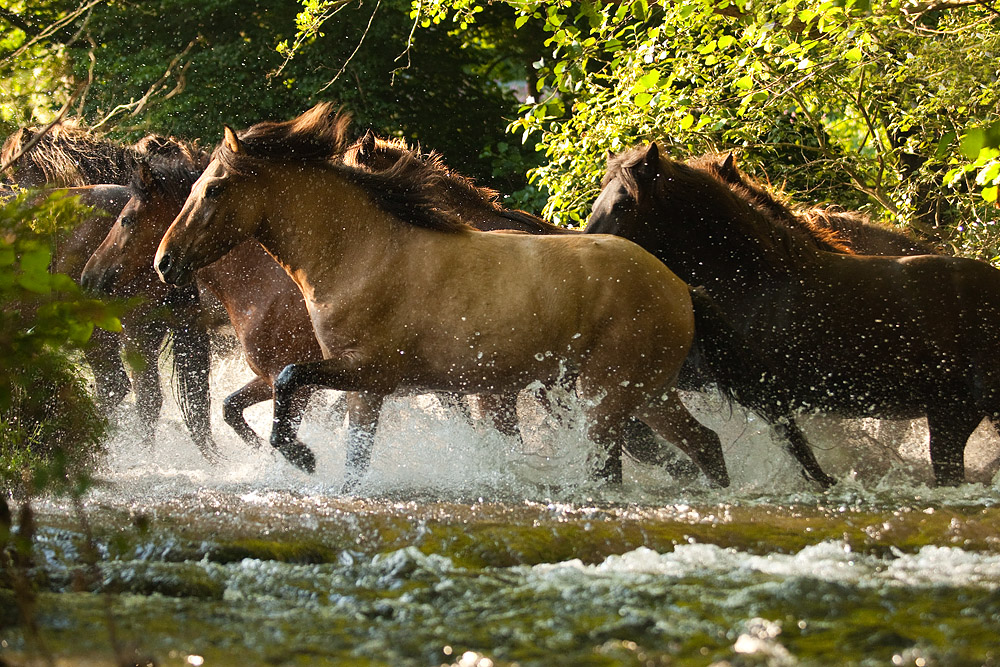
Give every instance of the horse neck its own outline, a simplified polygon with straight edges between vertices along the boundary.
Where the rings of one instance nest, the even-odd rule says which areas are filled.
[[[749,208],[740,207],[733,210],[714,211],[692,210],[684,222],[667,223],[699,231],[679,239],[657,238],[658,252],[654,253],[668,266],[689,284],[705,286],[715,293],[729,292],[736,285],[745,293],[771,289],[794,276],[798,269],[816,253],[803,243],[797,243],[788,230],[774,227]],[[651,218],[646,225],[646,229],[655,230],[663,227],[663,222]],[[714,234],[703,232],[711,229],[717,230]],[[671,213],[666,219],[674,218],[677,213]]]
[[[285,287],[294,289],[283,270],[254,238],[240,244],[215,262],[198,270],[197,274],[198,280],[216,296],[227,310],[234,325],[241,319],[243,314],[270,301],[272,296]]]
[[[300,288],[305,298],[311,299],[317,283],[336,281],[338,275],[350,275],[357,265],[378,266],[383,264],[395,243],[392,236],[395,231],[392,216],[378,208],[363,189],[332,170],[321,167],[303,168],[275,166],[268,172],[265,212],[253,235]],[[294,183],[295,192],[289,192],[289,183]]]

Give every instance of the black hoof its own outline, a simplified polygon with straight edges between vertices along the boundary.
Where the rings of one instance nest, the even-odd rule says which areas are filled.
[[[298,442],[291,442],[276,446],[276,448],[288,461],[297,467],[308,473],[313,473],[315,470],[315,456],[308,447]]]

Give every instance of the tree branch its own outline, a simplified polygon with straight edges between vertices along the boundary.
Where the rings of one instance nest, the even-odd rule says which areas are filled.
[[[75,20],[80,16],[94,7],[106,1],[107,0],[90,0],[66,16],[51,24],[44,29],[40,31],[31,39],[13,52],[0,58],[0,62],[4,62],[11,59],[18,57],[38,42],[50,36],[67,25]]]
[[[151,99],[165,88],[165,83],[171,76],[173,70],[181,59],[185,57],[200,39],[200,37],[190,41],[181,53],[175,56],[169,64],[161,77],[148,88],[146,92],[140,99],[125,104],[121,104],[116,107],[90,129],[94,132],[108,123],[113,117],[123,112],[129,112],[130,116],[135,117],[147,107]],[[168,99],[181,92],[186,84],[186,72],[191,63],[187,62],[182,68],[178,76],[178,84],[167,95],[164,99]]]

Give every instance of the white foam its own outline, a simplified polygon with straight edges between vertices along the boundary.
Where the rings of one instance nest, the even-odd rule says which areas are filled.
[[[626,461],[626,482],[621,490],[599,489],[587,479],[586,457],[593,447],[584,436],[585,425],[571,406],[563,408],[564,426],[525,394],[519,404],[524,444],[501,435],[482,419],[470,422],[432,396],[390,398],[386,402],[375,443],[370,473],[358,491],[362,495],[413,493],[537,497],[540,490],[561,489],[568,500],[595,495],[618,502],[654,503],[683,496],[714,502],[771,496],[815,498],[820,490],[802,477],[798,463],[786,453],[771,428],[762,420],[711,394],[684,394],[684,401],[699,420],[720,434],[733,485],[727,491],[712,491],[703,479],[685,487],[662,469]],[[172,493],[181,488],[268,489],[337,494],[343,481],[346,433],[342,408],[337,407],[338,391],[315,393],[299,435],[317,456],[317,472],[309,476],[288,463],[265,443],[259,450],[246,446],[221,418],[222,399],[254,377],[238,352],[216,362],[211,375],[213,436],[227,460],[215,467],[205,461],[187,434],[169,386],[164,386],[164,409],[153,442],[142,442],[130,402],[118,410],[119,427],[108,440],[109,455],[102,475],[117,486],[150,493],[159,485]],[[822,466],[842,482],[832,493],[833,497],[891,493],[918,493],[925,497],[969,499],[990,491],[989,487],[964,486],[957,490],[931,490],[925,486],[932,481],[926,449],[926,427],[922,421],[903,423],[810,417],[800,420]],[[1000,486],[1000,443],[988,424],[975,435],[969,454],[972,476]],[[270,430],[271,402],[267,401],[245,411],[249,424],[266,440]],[[169,379],[170,369],[164,364],[163,376]]]
[[[770,554],[763,556],[709,544],[680,544],[670,553],[659,553],[644,547],[619,555],[612,555],[596,565],[586,565],[577,559],[555,564],[534,565],[533,571],[542,579],[553,582],[579,578],[627,578],[639,575],[672,578],[726,576],[737,580],[763,574],[778,579],[810,578],[827,582],[869,587],[896,586],[971,586],[994,590],[1000,588],[1000,555],[965,551],[956,547],[925,546],[914,554],[897,553],[886,558],[853,552],[846,543],[825,541],[804,548],[796,554]]]

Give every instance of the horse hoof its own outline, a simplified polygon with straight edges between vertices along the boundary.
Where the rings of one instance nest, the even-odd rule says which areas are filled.
[[[309,474],[315,472],[315,457],[311,450],[303,444],[296,442],[292,442],[276,446],[279,452],[291,463]]]

